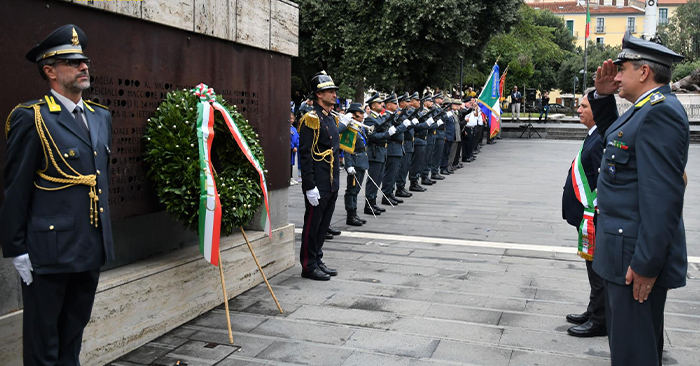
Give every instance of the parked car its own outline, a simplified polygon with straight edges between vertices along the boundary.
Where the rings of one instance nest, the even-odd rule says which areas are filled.
[[[572,113],[572,109],[569,107],[556,103],[550,103],[549,106],[549,114],[556,114],[554,113],[565,114],[569,115]]]

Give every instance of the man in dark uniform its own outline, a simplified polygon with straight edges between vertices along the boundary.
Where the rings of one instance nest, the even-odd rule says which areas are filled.
[[[79,27],[69,24],[57,29],[26,55],[28,60],[38,64],[41,77],[48,81],[51,90],[40,99],[18,105],[10,114],[5,129],[7,140],[7,158],[4,172],[5,186],[5,200],[0,211],[0,233],[4,257],[11,257],[22,278],[24,311],[23,322],[23,352],[25,365],[78,365],[84,327],[89,322],[101,266],[114,258],[108,195],[112,129],[111,115],[107,108],[82,99],[82,92],[90,87],[89,74],[90,59],[84,54],[88,38]]]
[[[431,168],[436,145],[437,134],[437,130],[440,124],[442,123],[438,116],[441,111],[440,106],[443,101],[442,92],[435,93],[427,104],[431,118],[432,123],[429,123],[426,140],[426,150],[423,163],[421,176],[423,182],[430,182],[434,184],[436,180],[441,180],[445,178],[440,176],[440,177],[436,179],[431,178]]]
[[[412,118],[411,119],[412,127],[405,134],[404,149],[405,147],[406,154],[402,159],[401,166],[399,170],[399,177],[397,180],[397,196],[406,197],[412,193],[408,192],[405,192],[405,183],[408,178],[410,182],[409,191],[424,192],[426,189],[419,185],[417,180],[409,179],[411,168],[414,163],[417,145],[415,140],[416,130],[419,122],[417,116]],[[413,114],[415,110],[420,109],[420,99],[418,92],[414,92],[409,98],[409,109],[408,113]],[[402,195],[398,195],[400,191]]]
[[[388,138],[396,132],[396,128],[390,125],[389,118],[394,117],[391,115],[382,116],[378,113],[384,108],[380,94],[376,93],[365,102],[370,108],[370,113],[365,119],[365,125],[370,126],[374,126],[374,131],[368,137],[367,153],[369,162],[368,177],[365,190],[366,204],[364,210],[364,214],[377,214],[377,212],[385,212],[386,210],[376,205],[376,199],[384,168],[386,159],[386,149]]]
[[[570,314],[566,316],[566,320],[577,325],[567,329],[570,335],[580,337],[591,337],[608,335],[605,320],[605,310],[604,281],[592,268],[595,246],[595,210],[597,179],[604,147],[602,138],[596,127],[587,97],[584,96],[577,111],[581,123],[587,127],[588,134],[577,156],[569,170],[564,186],[562,200],[562,218],[576,228],[580,240],[578,255],[585,259],[589,282],[591,288],[587,310],[582,314]]]
[[[403,149],[404,151],[397,173],[396,180],[396,191],[395,196],[406,198],[413,196],[405,187],[411,159],[413,155],[414,147],[413,148],[414,138],[413,124],[412,121],[410,125],[404,133]],[[399,102],[399,107],[401,111],[401,115],[402,119],[405,119],[413,113],[415,109],[410,105],[411,97],[407,92],[398,98]],[[417,93],[415,93],[417,99]]]
[[[446,114],[449,110],[449,105],[445,109],[443,93],[438,93],[433,98],[435,102],[435,106],[442,108],[434,118],[436,122],[435,125],[435,129],[433,132],[434,140],[433,151],[428,162],[428,169],[432,180],[443,180],[446,178],[439,173],[440,162],[442,158],[443,151],[445,144],[446,125],[445,124],[447,118]]]
[[[382,204],[388,205],[390,204],[395,205],[405,202],[394,196],[394,191],[396,178],[403,154],[404,134],[411,125],[411,121],[404,118],[398,111],[398,101],[395,93],[392,93],[384,102],[386,110],[385,118],[390,119],[393,127],[395,127],[395,133],[389,137],[387,145],[387,154],[384,172],[383,172],[381,188],[383,193]]]
[[[301,163],[302,181],[302,188],[305,198],[305,210],[300,257],[302,269],[302,277],[318,280],[329,280],[331,276],[337,275],[337,271],[326,266],[322,260],[323,255],[322,248],[334,210],[339,188],[339,143],[338,120],[330,114],[335,102],[337,88],[331,78],[323,71],[314,76],[311,81],[311,85],[315,88],[313,110],[304,115],[300,121],[300,137],[299,158]]]
[[[459,109],[462,102],[458,99],[448,99],[450,110],[446,113],[445,124],[445,142],[446,142],[441,161],[440,168],[442,174],[452,174],[454,171],[453,164],[459,145],[461,141],[459,121]]]
[[[414,126],[415,135],[414,136],[414,153],[410,168],[410,177],[411,185],[408,190],[415,191],[425,191],[425,188],[418,186],[418,180],[421,179],[421,185],[432,185],[434,182],[427,177],[423,177],[423,173],[426,161],[426,156],[428,147],[427,142],[430,126],[434,125],[434,121],[430,115],[433,104],[432,95],[426,94],[420,101],[423,105],[423,109],[418,118],[420,122]]]
[[[593,268],[605,281],[606,315],[612,365],[661,365],[664,340],[663,325],[667,290],[686,285],[687,257],[685,230],[682,216],[685,187],[683,177],[689,150],[689,124],[685,110],[668,85],[671,79],[671,64],[684,58],[662,45],[632,37],[628,32],[624,37],[621,52],[615,61],[608,60],[596,71],[595,91],[588,94],[595,122],[599,125],[609,125],[604,134],[605,147],[597,187],[598,191],[597,244]],[[633,107],[618,118],[614,93],[619,90],[619,96],[633,103]]]
[[[360,126],[357,133],[354,151],[354,153],[350,154],[346,152],[345,167],[348,174],[346,189],[344,197],[345,209],[347,213],[346,224],[353,226],[360,226],[367,222],[357,215],[357,197],[361,189],[361,185],[364,179],[365,172],[369,167],[368,159],[366,149],[366,134],[363,128]],[[352,103],[349,108],[348,112],[356,122],[364,122],[364,111],[361,103]],[[341,134],[347,128],[347,124],[344,123],[339,126]]]

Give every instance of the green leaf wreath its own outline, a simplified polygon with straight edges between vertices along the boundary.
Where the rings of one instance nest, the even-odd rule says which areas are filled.
[[[148,177],[153,183],[161,203],[165,205],[168,212],[190,229],[197,231],[199,223],[200,176],[198,144],[196,133],[198,97],[186,90],[169,92],[148,121],[144,137],[146,148],[145,160],[149,165]],[[215,135],[211,156],[215,172],[215,178],[222,208],[221,235],[226,236],[250,221],[263,200],[258,173],[244,155],[228,129],[220,113],[215,113]],[[236,107],[226,103],[218,94],[215,99],[228,110],[255,156],[264,168],[264,156],[257,134],[244,117],[237,111]]]

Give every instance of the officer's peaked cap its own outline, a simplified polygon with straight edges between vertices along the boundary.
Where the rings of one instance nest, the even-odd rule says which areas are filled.
[[[89,58],[83,53],[87,45],[87,36],[79,27],[72,24],[67,24],[55,30],[45,39],[26,54],[26,58],[30,61],[35,63],[49,58],[72,59],[80,59],[84,60]]]
[[[645,40],[632,36],[628,30],[623,37],[622,50],[618,55],[613,64],[620,65],[626,61],[631,61],[644,60],[658,63],[670,68],[673,63],[683,60],[684,56],[680,55],[664,46],[658,43]]]
[[[410,99],[413,99],[420,100],[420,97],[417,91],[415,92],[410,95]]]
[[[364,111],[362,108],[362,104],[360,103],[351,103],[347,111],[348,113],[361,112],[363,113]]]
[[[375,93],[365,102],[367,105],[371,105],[373,103],[377,103],[382,102],[382,97],[381,99],[379,92]]]
[[[397,98],[396,93],[392,93],[386,97],[387,98],[382,101],[385,103],[398,103],[398,99]]]

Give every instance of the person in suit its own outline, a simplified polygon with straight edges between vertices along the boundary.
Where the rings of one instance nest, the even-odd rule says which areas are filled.
[[[0,212],[0,239],[3,249],[3,256],[11,258],[21,277],[24,308],[23,325],[23,352],[25,365],[78,365],[83,333],[90,317],[101,266],[114,258],[108,195],[112,129],[111,113],[105,107],[82,99],[82,92],[90,87],[89,59],[84,52],[87,47],[87,36],[79,27],[69,24],[58,28],[26,55],[29,62],[37,63],[41,77],[49,83],[50,91],[40,99],[18,105],[10,114],[5,129],[7,140],[7,158],[4,172],[5,196]]]
[[[337,270],[327,267],[322,260],[323,254],[322,249],[334,210],[339,188],[339,143],[338,120],[330,113],[335,103],[337,87],[331,78],[325,71],[321,71],[312,78],[311,85],[315,87],[313,109],[305,114],[300,120],[300,142],[298,151],[301,166],[302,180],[302,188],[305,200],[305,209],[300,258],[302,269],[301,277],[325,281],[338,274]]]
[[[511,100],[511,121],[515,121],[517,114],[517,121],[520,121],[520,109],[522,101],[522,94],[518,91],[518,87],[514,85],[511,95],[510,94]]]
[[[588,133],[578,154],[569,170],[564,186],[562,200],[562,218],[576,228],[579,239],[579,246],[578,255],[585,259],[590,289],[589,303],[586,311],[581,314],[570,314],[566,316],[567,321],[578,325],[568,328],[568,334],[579,337],[591,337],[608,335],[605,320],[605,310],[604,281],[592,268],[595,246],[595,206],[597,181],[604,147],[602,136],[596,131],[596,127],[587,97],[584,95],[577,111],[581,123],[588,129]]]
[[[604,138],[605,145],[597,187],[598,201],[596,241],[596,253],[592,267],[605,281],[606,316],[612,365],[661,365],[664,340],[663,328],[665,303],[668,290],[684,286],[686,282],[687,264],[686,236],[682,214],[685,188],[683,176],[688,157],[689,141],[689,124],[685,110],[669,87],[672,63],[684,58],[660,44],[633,37],[628,31],[623,38],[622,51],[615,61],[607,60],[596,71],[595,90],[588,95],[595,122],[606,127]],[[614,93],[619,90],[619,96],[633,103],[633,107],[618,117]]]
[[[354,150],[353,154],[347,154],[345,161],[345,169],[348,174],[346,188],[344,197],[345,209],[347,213],[346,224],[353,226],[361,226],[367,222],[361,218],[357,215],[357,197],[361,189],[361,185],[364,180],[365,171],[369,168],[369,164],[366,149],[366,133],[362,127],[358,127]],[[354,121],[361,123],[364,121],[364,113],[361,103],[352,103],[348,109],[348,113]],[[349,124],[342,123],[339,125],[340,133],[344,132]],[[353,121],[346,120],[350,123]]]

